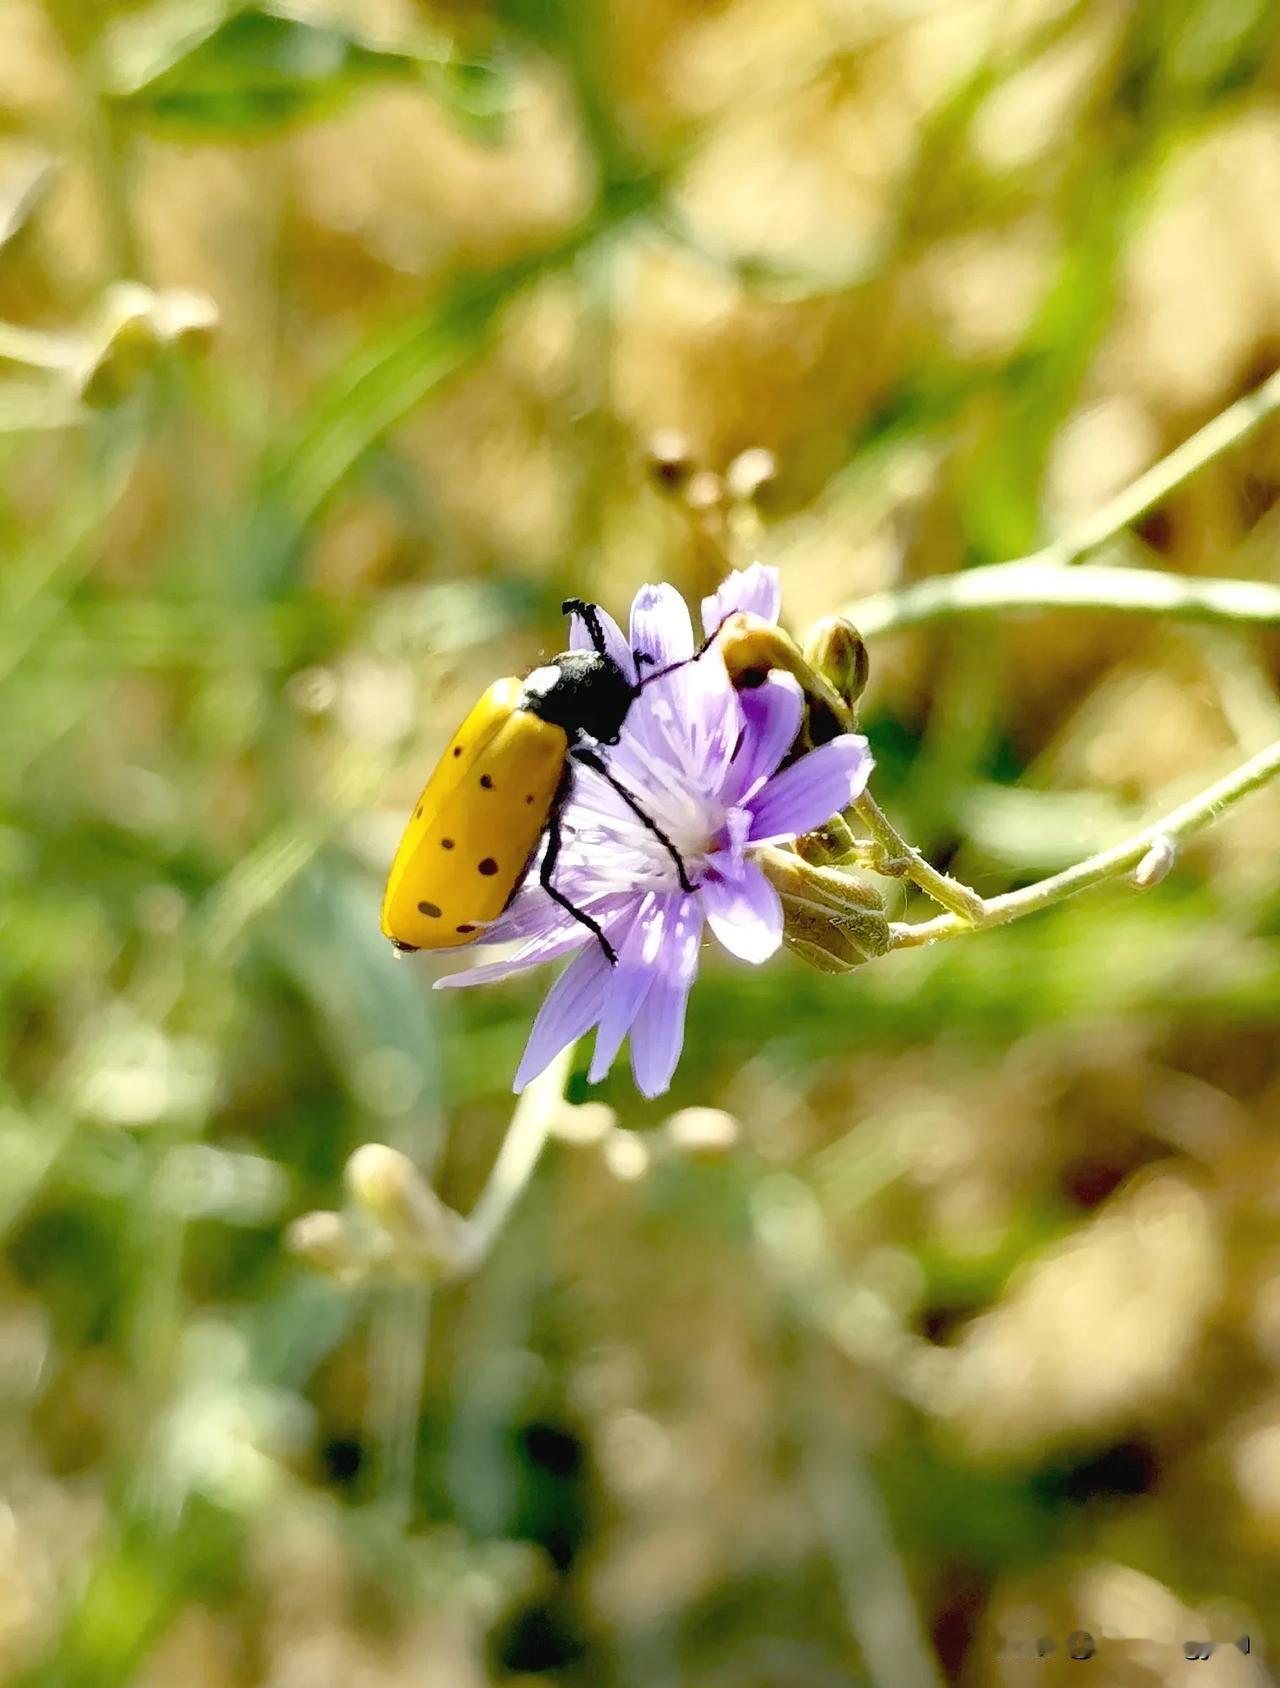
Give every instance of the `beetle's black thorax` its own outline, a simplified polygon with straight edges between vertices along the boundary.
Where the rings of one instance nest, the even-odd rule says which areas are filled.
[[[593,651],[570,651],[559,655],[527,676],[520,706],[540,718],[563,729],[572,739],[582,732],[603,743],[616,743],[636,689],[615,663]]]

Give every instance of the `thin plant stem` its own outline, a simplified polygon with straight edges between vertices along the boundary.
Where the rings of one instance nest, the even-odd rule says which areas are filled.
[[[880,872],[908,878],[935,901],[967,926],[982,919],[985,904],[976,891],[933,868],[918,850],[902,837],[868,791],[852,804],[853,811],[884,854],[877,866]]]
[[[397,1284],[388,1289],[371,1326],[369,1363],[370,1383],[369,1430],[378,1454],[374,1478],[376,1502],[401,1533],[408,1530],[413,1513],[417,1439],[430,1330],[431,1288],[426,1284]]]
[[[1149,512],[1206,465],[1252,434],[1261,423],[1280,409],[1280,370],[1259,386],[1228,407],[1070,532],[1039,553],[1040,561],[1069,564],[1094,551]]]
[[[1240,580],[1196,580],[1160,572],[1109,567],[1067,568],[1111,542],[1204,467],[1243,440],[1280,409],[1280,371],[1234,403],[1069,532],[1027,557],[922,581],[899,590],[873,594],[844,610],[865,638],[958,615],[1006,609],[1046,607],[1166,614],[1192,619],[1273,624],[1280,622],[1280,587]]]
[[[1274,742],[1244,763],[1157,822],[1121,842],[1031,886],[983,901],[980,915],[973,922],[950,914],[916,924],[892,924],[890,948],[914,947],[1000,925],[1051,906],[1071,896],[1115,878],[1135,868],[1158,841],[1165,839],[1174,845],[1214,821],[1221,813],[1280,773],[1280,740]]]
[[[1165,616],[1190,621],[1280,625],[1280,587],[1268,583],[1226,578],[1192,578],[1161,571],[1092,564],[1066,568],[1043,552],[1031,557],[928,579],[896,591],[873,594],[843,610],[865,639],[958,616],[1011,610],[1047,608]]]
[[[547,1141],[565,1107],[564,1090],[569,1075],[575,1045],[570,1045],[522,1092],[513,1112],[510,1124],[487,1181],[465,1225],[459,1258],[451,1277],[470,1274],[484,1261],[512,1214],[535,1171]]]

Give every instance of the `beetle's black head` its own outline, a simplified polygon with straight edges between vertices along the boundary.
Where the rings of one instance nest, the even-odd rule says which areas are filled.
[[[572,740],[583,732],[606,745],[618,742],[623,722],[638,691],[612,659],[595,651],[565,651],[531,673],[525,681],[520,707],[565,731]]]

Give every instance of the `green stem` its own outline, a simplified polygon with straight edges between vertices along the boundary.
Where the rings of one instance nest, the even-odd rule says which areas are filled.
[[[967,886],[943,874],[931,866],[921,853],[900,835],[868,791],[852,804],[852,809],[883,853],[876,871],[893,876],[905,876],[966,926],[980,920],[985,906],[981,897]]]
[[[1248,436],[1280,409],[1280,370],[1252,392],[1231,405],[1066,535],[1024,558],[926,580],[895,591],[873,594],[844,610],[865,638],[957,615],[1007,609],[1045,607],[1167,614],[1191,619],[1274,624],[1280,621],[1280,587],[1240,580],[1198,580],[1160,572],[1101,566],[1067,568],[1115,539],[1201,469]]]
[[[1093,564],[1068,569],[1041,553],[1033,557],[941,576],[892,592],[873,594],[843,611],[866,638],[961,615],[1020,609],[1052,608],[1163,615],[1177,619],[1270,625],[1280,624],[1280,587],[1260,582],[1231,579],[1198,579],[1158,571]]]
[[[466,1222],[461,1257],[451,1276],[467,1276],[483,1262],[514,1210],[533,1175],[548,1140],[565,1107],[564,1090],[570,1073],[575,1045],[570,1045],[524,1090],[516,1104],[511,1121],[484,1188]]]
[[[1099,548],[1150,511],[1207,464],[1252,434],[1262,422],[1280,409],[1280,370],[1251,392],[1229,406],[1069,533],[1037,554],[1040,561],[1069,564]]]
[[[918,924],[891,925],[890,948],[914,947],[1002,924],[1051,906],[1075,894],[1115,878],[1135,868],[1156,842],[1166,838],[1175,844],[1211,823],[1226,809],[1280,773],[1280,740],[1274,742],[1230,773],[1163,818],[1120,843],[1031,886],[983,901],[980,915],[972,921],[950,913]]]

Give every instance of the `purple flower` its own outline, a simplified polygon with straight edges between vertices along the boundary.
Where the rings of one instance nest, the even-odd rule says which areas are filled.
[[[489,982],[573,954],[540,1008],[513,1083],[518,1092],[566,1046],[596,1026],[590,1081],[602,1079],[629,1033],[634,1082],[650,1098],[667,1090],[682,1046],[687,998],[696,973],[704,924],[731,954],[758,965],[773,954],[783,940],[781,900],[750,854],[754,845],[791,841],[843,809],[863,790],[873,762],[863,736],[843,734],[776,773],[801,724],[802,693],[793,677],[777,671],[758,689],[736,692],[715,649],[644,686],[626,717],[620,743],[603,750],[608,766],[677,847],[695,891],[683,892],[671,856],[600,775],[579,764],[562,820],[563,846],[555,871],[556,887],[599,922],[617,953],[615,966],[589,931],[552,901],[538,883],[536,865],[506,911],[485,933],[485,942],[519,942],[506,957],[437,980],[437,989]],[[673,587],[643,586],[633,601],[629,641],[608,615],[601,615],[610,653],[632,680],[694,655],[694,636],[687,608]],[[732,575],[701,607],[708,634],[729,614],[744,609],[776,622],[780,596],[776,570],[758,564]],[[576,649],[590,644],[585,629],[575,620],[571,642]]]

